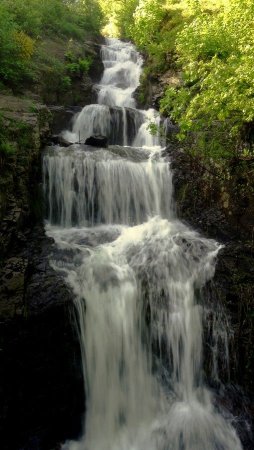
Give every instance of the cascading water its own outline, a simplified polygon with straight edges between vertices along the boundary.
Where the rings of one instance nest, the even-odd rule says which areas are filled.
[[[142,62],[133,45],[110,39],[102,49],[105,71],[98,89],[98,105],[91,105],[84,108],[75,121],[72,136],[74,142],[80,130],[86,135],[100,132],[110,136],[115,125],[111,108],[118,108],[119,143],[130,145],[128,128],[132,122],[132,147],[110,147],[106,149],[90,149],[76,144],[67,150],[58,147],[48,150],[44,157],[44,180],[45,194],[48,201],[48,218],[47,231],[55,240],[60,256],[53,264],[56,270],[62,271],[73,290],[77,314],[87,403],[83,435],[79,441],[64,443],[63,450],[242,450],[241,445],[229,417],[225,419],[213,406],[211,395],[202,380],[202,322],[204,311],[199,295],[206,281],[213,277],[216,257],[220,247],[215,241],[206,239],[179,222],[174,216],[172,205],[172,180],[169,164],[161,157],[158,137],[153,137],[146,128],[149,121],[157,122],[159,118],[153,110],[137,112],[133,95],[138,84]]]

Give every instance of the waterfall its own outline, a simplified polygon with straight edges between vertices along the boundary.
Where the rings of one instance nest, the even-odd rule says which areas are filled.
[[[46,150],[43,161],[44,189],[47,205],[47,234],[54,238],[59,254],[52,262],[53,267],[64,275],[68,284],[72,287],[77,314],[77,329],[80,338],[86,399],[86,414],[81,439],[64,443],[62,450],[241,450],[242,446],[232,425],[232,416],[225,417],[214,407],[212,395],[203,380],[202,359],[203,320],[207,314],[205,300],[202,296],[202,287],[214,276],[216,257],[221,247],[217,242],[203,237],[176,219],[173,205],[172,175],[169,164],[161,155],[160,138],[149,134],[148,123],[160,124],[160,119],[155,110],[137,111],[133,95],[138,84],[143,62],[133,45],[110,38],[101,50],[105,69],[98,91],[98,104],[86,106],[76,118],[72,130],[73,143],[79,133],[84,138],[90,134],[101,133],[111,137],[113,145],[106,149],[93,149],[76,144],[67,149],[56,147]],[[213,366],[217,378],[216,351],[215,347]],[[214,328],[215,337],[220,332],[215,323]]]
[[[172,183],[167,164],[160,162],[153,163],[128,161],[100,151],[88,153],[73,151],[67,151],[56,154],[48,153],[44,158],[44,174],[48,174],[48,187],[45,181],[49,202],[49,215],[50,223],[59,223],[64,226],[104,223],[110,224],[119,223],[127,225],[144,222],[147,217],[159,214],[165,217],[168,213],[171,200]]]

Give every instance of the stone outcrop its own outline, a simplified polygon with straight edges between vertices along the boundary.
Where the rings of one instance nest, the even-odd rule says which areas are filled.
[[[95,83],[99,82],[103,72],[103,65],[100,56],[100,44],[104,42],[102,37],[98,37],[92,42],[79,42],[74,40],[55,38],[54,40],[50,39],[44,39],[41,43],[40,52],[45,55],[42,65],[40,60],[38,60],[40,76],[36,83],[29,86],[30,92],[28,92],[29,96],[37,96],[44,103],[48,105],[82,106],[96,102],[96,91],[93,87]],[[78,69],[79,60],[86,60],[88,57],[91,61],[91,65],[87,71]],[[69,63],[76,65],[75,71],[71,66],[68,70]]]
[[[68,147],[72,145],[72,143],[67,140],[61,135],[52,135],[50,140],[50,144],[59,145],[61,147]]]
[[[108,143],[108,140],[106,136],[94,135],[96,136],[91,136],[85,140],[85,145],[94,146],[92,147],[106,148]]]
[[[202,164],[202,160],[193,158],[180,149],[168,148],[168,153],[174,174],[175,200],[178,217],[186,221],[203,234],[224,244],[224,248],[219,253],[215,276],[212,282],[212,288],[213,294],[227,312],[230,321],[233,334],[230,345],[231,381],[238,384],[251,393],[254,387],[253,381],[254,359],[253,345],[254,335],[254,246],[253,240],[254,216],[253,181],[251,176],[254,161],[233,161],[229,168],[230,172],[224,178],[215,166]]]
[[[22,230],[25,226],[26,222],[34,219],[41,214],[40,210],[41,206],[40,190],[38,184],[41,162],[41,147],[46,141],[50,131],[50,114],[47,108],[40,104],[35,104],[30,100],[22,99],[14,97],[1,95],[0,99],[1,127],[7,143],[12,148],[12,154],[1,155],[0,162],[1,173],[0,184],[0,218],[1,222],[0,229],[0,265],[10,247],[14,246],[16,241],[23,239]]]
[[[66,439],[77,437],[80,430],[84,405],[83,384],[79,343],[73,326],[75,318],[71,293],[61,277],[50,267],[49,254],[53,257],[54,249],[52,241],[45,236],[41,226],[37,226],[28,233],[26,245],[13,255],[8,256],[3,274],[0,298],[0,331],[1,357],[0,370],[3,383],[1,389],[1,432],[3,449],[45,450],[54,448]],[[15,433],[12,431],[15,423]]]
[[[64,129],[70,129],[72,117],[86,104],[93,103],[96,93],[93,89],[93,83],[100,80],[103,68],[100,58],[100,46],[96,43],[87,43],[81,48],[74,48],[75,53],[79,58],[79,51],[84,52],[84,56],[91,55],[93,62],[88,73],[81,76],[74,76],[71,81],[71,87],[65,92],[58,90],[59,79],[49,82],[50,70],[42,74],[40,83],[36,86],[31,86],[26,99],[8,95],[0,95],[0,140],[3,135],[6,145],[0,148],[0,344],[0,397],[1,406],[0,421],[1,447],[5,450],[50,450],[59,448],[65,440],[76,439],[81,431],[85,402],[80,349],[77,333],[73,297],[64,280],[50,265],[50,260],[54,258],[54,242],[45,235],[43,224],[44,208],[41,181],[41,148],[52,139],[52,134],[56,134],[59,145],[64,145],[63,141],[59,142],[60,132]],[[56,52],[55,57],[64,64],[66,42],[46,43],[51,52]],[[40,101],[53,105],[49,107],[42,105]],[[59,104],[73,106],[55,106]]]
[[[49,111],[52,114],[51,129],[52,136],[53,135],[59,136],[60,133],[64,130],[71,130],[72,125],[74,116],[79,113],[82,109],[80,106],[66,106],[68,107],[60,106],[48,106]]]
[[[41,183],[41,147],[49,139],[51,115],[46,106],[33,103],[29,100],[0,95],[1,132],[13,153],[1,156],[0,200],[0,377],[2,381],[0,389],[1,403],[0,423],[1,445],[4,450],[48,450],[59,447],[60,441],[77,437],[81,428],[81,420],[84,407],[84,394],[79,343],[73,324],[75,320],[72,297],[62,277],[54,271],[50,264],[50,255],[54,256],[53,242],[45,236],[42,222],[43,206]]]
[[[168,155],[174,175],[173,180],[175,192],[175,205],[178,217],[185,221],[203,234],[220,242],[223,246],[218,255],[215,275],[211,282],[206,286],[204,297],[208,303],[210,317],[206,318],[204,334],[204,364],[207,382],[214,390],[215,402],[219,401],[219,406],[227,409],[240,418],[236,425],[244,449],[249,450],[253,449],[253,439],[252,432],[254,428],[253,393],[254,385],[253,381],[254,361],[253,343],[254,339],[254,254],[253,231],[253,181],[251,177],[253,166],[250,161],[233,161],[229,173],[223,177],[216,166],[211,164],[205,165],[200,158],[194,158],[181,149],[173,141],[165,153]],[[217,311],[227,319],[219,325],[227,328],[229,341],[229,374],[225,362],[226,356],[222,341],[218,340],[218,372],[219,380],[211,382],[210,377],[212,362],[212,349],[214,344],[210,326]],[[219,389],[220,397],[216,397]],[[224,386],[219,383],[224,382]]]
[[[180,86],[182,82],[181,77],[181,73],[172,68],[164,73],[159,73],[155,74],[152,69],[143,72],[141,76],[141,81],[135,93],[135,97],[139,107],[146,109],[152,107],[158,110],[160,109],[160,101],[163,97],[166,88],[170,87],[174,87]],[[148,66],[149,68],[149,61]]]

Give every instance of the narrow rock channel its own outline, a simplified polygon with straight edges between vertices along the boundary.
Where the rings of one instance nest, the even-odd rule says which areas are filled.
[[[66,149],[57,146],[46,149],[43,161],[45,198],[47,203],[47,234],[54,239],[57,248],[50,262],[54,269],[65,277],[68,285],[72,288],[77,320],[76,326],[81,348],[86,408],[82,435],[79,440],[67,442],[61,447],[65,450],[242,450],[242,446],[233,425],[235,418],[218,406],[203,379],[203,323],[207,315],[206,300],[203,294],[205,283],[213,277],[218,253],[221,247],[216,241],[205,238],[187,227],[175,217],[172,193],[172,175],[169,162],[162,157],[163,144],[158,136],[153,136],[148,129],[149,124],[160,124],[160,116],[153,110],[144,111],[135,109],[134,95],[142,69],[142,59],[131,44],[110,39],[102,48],[102,56],[105,69],[101,82],[97,85],[98,103],[87,106],[75,117],[72,131],[64,132],[64,138],[74,144]],[[109,146],[106,150],[75,143],[84,141],[92,135],[108,136]],[[218,316],[218,329],[226,351],[227,341],[222,316]],[[213,361],[216,368],[217,349],[213,348]]]

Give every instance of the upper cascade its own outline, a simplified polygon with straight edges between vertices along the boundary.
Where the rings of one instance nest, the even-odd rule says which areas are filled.
[[[130,107],[135,108],[136,104],[133,95],[138,86],[141,73],[143,60],[137,52],[132,44],[128,43],[121,43],[116,39],[107,39],[106,45],[102,47],[101,55],[105,70],[102,79],[98,88],[98,103],[110,106]]]
[[[101,53],[102,59],[104,66],[104,72],[100,84],[96,85],[98,97],[98,103],[85,106],[81,112],[76,116],[73,125],[72,132],[65,131],[64,136],[67,140],[74,143],[83,142],[92,135],[102,135],[107,137],[109,145],[127,145],[137,147],[146,147],[150,148],[161,145],[158,137],[151,134],[148,128],[150,123],[160,125],[160,119],[159,115],[154,109],[144,110],[137,110],[134,93],[138,86],[142,69],[143,60],[131,43],[123,43],[116,39],[106,39],[106,45],[102,46]]]

